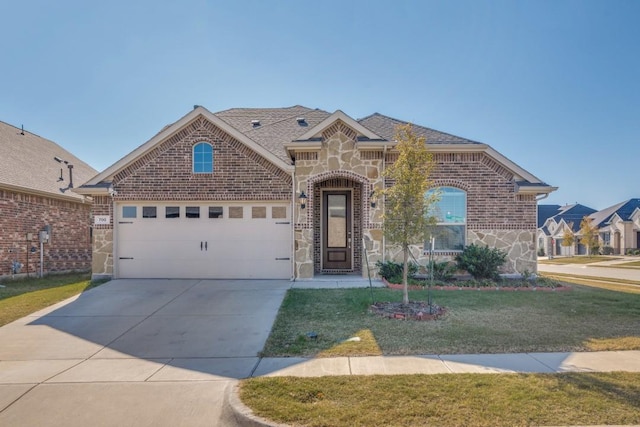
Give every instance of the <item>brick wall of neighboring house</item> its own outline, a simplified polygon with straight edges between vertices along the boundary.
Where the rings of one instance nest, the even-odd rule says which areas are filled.
[[[11,274],[12,260],[24,264],[21,273],[40,273],[40,246],[37,233],[49,224],[52,229],[50,242],[44,244],[43,261],[43,273],[75,270],[89,270],[91,266],[90,204],[79,203],[0,189],[0,276]],[[27,233],[32,233],[33,238],[32,242],[27,242]],[[36,252],[30,252],[32,247],[36,248]]]
[[[292,184],[291,176],[215,126],[204,118],[198,118],[114,177],[113,186],[117,191],[116,200],[290,200]],[[192,174],[192,149],[194,144],[202,141],[210,143],[213,147],[213,174]]]

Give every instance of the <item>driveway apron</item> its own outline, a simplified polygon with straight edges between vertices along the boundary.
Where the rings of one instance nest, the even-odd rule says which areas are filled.
[[[262,350],[282,300],[292,282],[273,280],[176,280],[129,279],[111,281],[71,299],[0,328],[0,426],[183,426],[218,425],[225,390],[241,378],[250,376],[259,361],[258,352]]]

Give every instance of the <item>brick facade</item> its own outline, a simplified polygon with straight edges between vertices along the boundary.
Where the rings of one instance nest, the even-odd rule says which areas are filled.
[[[231,137],[204,118],[197,118],[178,132],[160,144],[153,150],[114,176],[113,186],[117,193],[116,200],[197,200],[201,201],[214,200],[291,200],[291,176],[265,159],[242,143]],[[193,174],[192,169],[192,149],[195,143],[204,141],[213,145],[214,166],[213,173]]]
[[[10,275],[12,271],[11,267],[14,260],[24,264],[21,273],[36,274],[40,272],[40,248],[38,234],[47,224],[52,228],[50,242],[43,245],[43,273],[70,271],[88,271],[91,267],[91,255],[90,204],[68,201],[36,195],[0,189],[0,276]],[[32,233],[32,241],[27,241],[27,233]],[[30,249],[35,247],[35,253]]]
[[[242,143],[229,135],[204,118],[198,117],[162,142],[149,152],[116,174],[111,184],[117,193],[113,196],[99,196],[94,198],[93,215],[110,215],[112,224],[95,227],[94,238],[93,273],[95,277],[112,276],[114,271],[113,248],[113,235],[114,203],[125,201],[285,201],[291,201],[292,179],[290,175]],[[213,173],[192,173],[192,149],[195,144],[204,141],[213,145]]]

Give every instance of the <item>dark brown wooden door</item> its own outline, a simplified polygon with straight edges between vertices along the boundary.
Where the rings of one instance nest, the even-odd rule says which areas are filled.
[[[352,267],[352,241],[351,218],[351,191],[331,191],[323,193],[323,207],[322,211],[323,241],[322,245],[323,251],[323,269],[341,269],[350,270]]]

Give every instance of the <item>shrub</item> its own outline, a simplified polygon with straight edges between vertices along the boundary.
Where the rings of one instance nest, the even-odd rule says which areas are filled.
[[[378,270],[379,275],[385,279],[390,283],[402,283],[403,269],[403,264],[389,260],[390,261],[377,261],[376,266]],[[408,274],[409,278],[413,277],[418,271],[418,267],[415,263],[409,262],[408,267]]]
[[[440,262],[434,261],[433,266],[433,276],[434,280],[447,282],[453,280],[454,275],[457,269],[456,265],[448,261],[442,261]],[[428,263],[426,267],[427,276],[431,275],[430,274],[430,269]]]
[[[487,246],[480,246],[472,244],[464,249],[462,253],[458,254],[455,258],[458,269],[465,270],[476,280],[483,279],[488,279],[499,280],[499,276],[498,269],[505,263],[507,253],[497,248],[490,248]]]
[[[604,246],[602,249],[602,255],[612,255],[614,251],[612,247],[610,246]]]
[[[544,256],[545,256],[545,252],[544,248],[540,247],[538,250],[537,255],[541,257]]]

